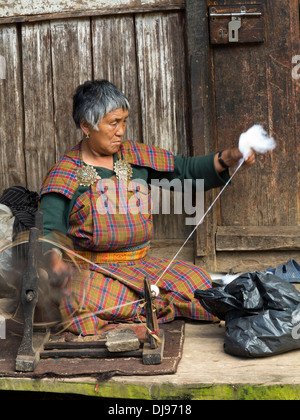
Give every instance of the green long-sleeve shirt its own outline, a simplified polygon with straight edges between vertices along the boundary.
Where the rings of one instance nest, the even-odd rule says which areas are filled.
[[[150,168],[132,165],[133,174],[131,179],[141,179],[150,184],[151,180],[158,179],[156,180],[166,179],[170,181],[178,178],[182,183],[186,179],[195,180],[200,179],[204,179],[204,190],[206,191],[210,189],[222,186],[229,180],[229,171],[218,173],[215,168],[214,161],[215,152],[201,157],[184,157],[180,155],[174,156],[174,171],[170,172],[160,172]],[[44,216],[44,234],[46,235],[55,230],[65,234],[67,233],[70,213],[75,202],[78,196],[85,192],[90,187],[79,186],[71,200],[62,194],[52,192],[43,195],[40,202],[40,210]],[[112,177],[114,172],[105,168],[96,167],[97,173],[103,179]]]

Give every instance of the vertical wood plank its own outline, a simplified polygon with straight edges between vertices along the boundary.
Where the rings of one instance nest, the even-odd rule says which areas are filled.
[[[293,111],[295,116],[295,124],[294,128],[295,132],[295,155],[299,157],[300,155],[300,88],[300,79],[295,77],[295,63],[292,63],[293,67],[292,72],[293,76],[292,87],[292,92],[294,99],[294,107]],[[300,55],[300,5],[299,0],[291,0],[291,6],[290,13],[291,19],[290,32],[292,39],[292,54],[293,58]],[[296,189],[297,193],[297,222],[300,227],[300,167],[298,162],[297,173],[297,181],[295,180]],[[299,71],[298,69],[297,75],[299,75]]]
[[[155,13],[151,14],[136,14],[136,39],[139,83],[141,106],[141,117],[144,143],[160,147],[169,150],[175,154],[180,153],[184,155],[189,155],[189,145],[187,139],[187,97],[186,74],[186,55],[184,38],[185,34],[184,17],[181,13]],[[185,238],[192,228],[185,225],[185,214],[153,215],[155,239],[166,238]],[[171,194],[171,203],[174,198]]]
[[[143,136],[145,143],[165,148],[175,153],[188,154],[187,131],[186,119],[187,115],[186,84],[186,58],[184,40],[184,19],[181,13],[162,13],[158,14],[142,14],[136,16],[137,52],[141,101]]]
[[[126,94],[129,100],[131,108],[125,138],[137,141],[142,141],[142,135],[140,125],[140,108],[137,78],[134,18],[132,14],[131,15],[117,16],[97,18],[93,19],[92,32],[94,76],[95,79],[106,79],[113,83]]]
[[[258,45],[229,47],[228,51],[222,50],[216,50],[214,55],[215,65],[216,106],[218,122],[218,149],[223,150],[229,147],[237,147],[240,134],[255,124],[262,124],[268,132],[268,108],[266,86],[266,77],[265,44]],[[265,193],[269,190],[269,184],[272,180],[270,160],[270,154],[263,156],[258,156],[256,166],[248,170],[241,170],[236,176],[232,186],[220,200],[221,208],[219,224],[244,225],[254,225],[267,223],[259,209],[263,207],[262,202],[271,209],[272,201],[271,196]],[[261,203],[258,208],[257,202]]]
[[[24,144],[23,117],[23,103],[21,66],[19,37],[16,25],[2,25],[0,28],[0,55],[4,57],[6,64],[6,79],[0,79],[0,113],[1,117],[0,122],[1,153],[0,156],[0,192],[13,185],[19,185],[26,186],[26,182],[25,165],[23,149]]]
[[[27,187],[32,190],[39,191],[40,185],[42,180],[45,175],[45,169],[51,166],[55,161],[54,127],[53,124],[53,102],[52,81],[51,58],[50,25],[49,22],[38,24],[26,24],[22,26],[22,48],[23,70],[24,107],[25,129],[25,142],[24,146],[27,177]]]
[[[188,54],[190,87],[189,91],[190,113],[190,128],[193,147],[194,155],[204,155],[216,151],[216,141],[217,137],[215,115],[215,102],[213,80],[213,60],[209,40],[207,9],[207,1],[187,0],[186,5],[187,34]],[[215,241],[217,205],[210,213],[199,227],[196,234],[196,263],[210,270],[215,270],[216,259],[215,246]],[[210,191],[205,194],[205,208],[207,208],[214,198],[216,193],[215,191]]]
[[[55,131],[56,153],[56,161],[82,138],[81,130],[77,130],[72,118],[72,113],[73,95],[77,86],[92,78],[91,34],[90,33],[90,19],[71,19],[71,20],[51,22],[52,57],[53,73],[54,101],[54,117]]]

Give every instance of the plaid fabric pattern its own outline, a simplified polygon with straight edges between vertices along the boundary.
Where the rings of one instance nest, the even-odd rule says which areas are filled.
[[[76,169],[82,165],[81,146],[81,142],[80,142],[49,170],[41,186],[40,195],[51,192],[56,192],[62,194],[71,199],[79,185],[76,178]],[[128,162],[135,165],[149,167],[158,171],[164,171],[169,172],[174,170],[174,162],[173,155],[169,152],[162,149],[127,140],[122,143],[118,156],[119,159],[124,159]]]
[[[93,334],[99,334],[113,327],[119,322],[136,322],[145,321],[144,310],[138,301],[143,298],[143,283],[145,275],[148,274],[150,283],[155,284],[162,271],[167,265],[169,261],[147,256],[140,260],[132,262],[108,264],[104,267],[111,272],[112,276],[102,273],[100,267],[90,271],[85,264],[81,264],[81,270],[73,279],[70,286],[71,295],[65,298],[60,307],[64,325],[71,332],[84,335]],[[164,323],[172,321],[177,317],[182,317],[195,320],[213,321],[213,317],[200,305],[198,300],[194,298],[194,290],[211,288],[208,274],[199,268],[181,261],[175,261],[157,285],[160,290],[160,295],[154,300],[159,323]]]
[[[60,193],[71,199],[77,189],[79,184],[76,178],[76,172],[77,168],[81,166],[82,163],[80,157],[80,145],[78,145],[74,148],[73,148],[70,154],[65,156],[50,169],[45,177],[41,186],[40,192],[40,196],[47,193],[51,192]]]
[[[130,163],[141,166],[149,167],[158,171],[163,171],[170,172],[174,170],[174,162],[173,155],[169,152],[165,150],[155,147],[149,146],[148,145],[127,140],[128,141],[123,142],[121,146],[120,151],[118,155],[120,159],[124,156],[124,159]]]
[[[60,307],[65,328],[75,333],[86,335],[91,334],[99,334],[120,322],[138,322],[144,319],[144,309],[140,307],[138,300],[142,299],[144,291],[144,277],[148,274],[150,283],[154,285],[169,261],[151,257],[147,255],[135,261],[106,263],[105,267],[110,273],[91,263],[80,263],[80,269],[70,282],[70,295],[65,297]],[[113,251],[147,243],[152,236],[153,226],[150,212],[99,212],[99,203],[106,203],[108,207],[114,205],[106,197],[105,188],[101,189],[101,183],[95,183],[77,199],[69,217],[69,228],[68,233],[76,246],[89,251]],[[159,323],[172,321],[175,317],[183,317],[198,320],[212,320],[212,316],[206,311],[193,296],[196,289],[206,289],[210,287],[209,275],[198,267],[179,261],[175,261],[159,282],[160,294],[155,301]],[[49,172],[43,183],[40,194],[51,192],[59,192],[71,198],[78,187],[75,170],[82,164],[80,143],[74,148],[57,164]],[[172,154],[160,149],[137,143],[127,141],[122,144],[119,154],[119,159],[124,159],[133,164],[152,168],[159,171],[171,171],[175,168]],[[125,195],[128,201],[132,199],[146,203],[151,199],[142,189],[129,188],[129,183]],[[124,195],[116,194],[116,206],[122,209]],[[113,182],[117,183],[116,177],[112,177]]]
[[[97,184],[92,185],[90,189],[78,197],[69,217],[69,226],[68,233],[77,247],[94,251],[112,251],[142,244],[150,240],[153,234],[153,224],[150,212],[132,212],[128,211],[124,212],[119,212],[120,203],[119,198],[124,196],[124,191],[119,190],[120,185],[115,178],[111,178],[111,182],[115,183],[116,194],[112,197],[108,194],[106,189],[100,190]],[[135,200],[144,192],[136,191],[126,190],[125,198],[129,201],[133,198]],[[108,211],[104,214],[99,213],[99,204],[102,200],[107,203]],[[109,206],[116,204],[117,211],[114,212]],[[150,198],[147,193],[146,198],[150,209]],[[114,198],[117,200],[114,204]],[[124,206],[124,202],[121,206]]]

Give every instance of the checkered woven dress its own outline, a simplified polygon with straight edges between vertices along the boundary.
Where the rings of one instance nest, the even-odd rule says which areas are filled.
[[[75,248],[87,251],[78,253],[83,257],[87,258],[90,262],[77,258],[79,268],[70,283],[70,293],[61,304],[61,313],[65,328],[77,334],[100,334],[120,322],[139,322],[145,320],[143,307],[144,279],[147,274],[151,284],[155,284],[170,260],[149,257],[148,245],[152,235],[152,218],[150,212],[140,211],[134,212],[130,211],[104,212],[99,210],[99,203],[108,202],[107,207],[111,205],[106,194],[104,201],[102,195],[106,190],[101,181],[95,183],[76,199],[69,217],[68,235],[73,239]],[[196,320],[213,320],[194,297],[195,289],[206,289],[210,287],[210,280],[208,274],[196,266],[179,261],[175,261],[157,284],[161,292],[154,302],[159,323],[168,322],[180,317]],[[41,193],[59,192],[71,199],[78,187],[75,170],[82,165],[80,146],[77,146],[53,168],[51,169],[42,186]],[[124,142],[119,156],[134,165],[147,166],[159,171],[173,171],[172,155],[163,150],[130,142]],[[127,190],[128,200],[134,199],[137,204],[148,202],[141,196],[144,192],[131,186]],[[119,210],[121,203],[116,194],[117,202],[113,203]],[[112,177],[110,181],[116,183],[116,178]]]

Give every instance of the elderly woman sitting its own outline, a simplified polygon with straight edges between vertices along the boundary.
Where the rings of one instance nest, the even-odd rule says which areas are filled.
[[[149,246],[153,229],[150,207],[143,211],[129,211],[123,203],[134,198],[134,202],[148,203],[149,193],[143,187],[155,179],[193,179],[204,179],[205,190],[221,186],[228,180],[228,167],[236,165],[242,156],[238,149],[226,149],[220,158],[218,152],[201,157],[190,157],[174,156],[166,150],[123,139],[130,108],[127,98],[117,87],[105,80],[88,81],[79,86],[74,96],[73,115],[76,126],[83,131],[83,139],[50,169],[43,182],[40,193],[40,209],[44,215],[44,234],[48,235],[57,230],[71,238],[76,254],[84,259],[78,259],[80,269],[72,274],[67,285],[68,292],[61,302],[60,309],[63,321],[69,321],[68,330],[80,334],[98,334],[119,322],[134,322],[144,319],[143,308],[139,307],[143,292],[143,283],[145,275],[149,276],[150,283],[155,284],[168,264],[168,260],[149,257]],[[158,283],[160,293],[155,302],[158,321],[162,323],[181,317],[197,320],[212,320],[210,316],[194,297],[194,290],[210,288],[210,276],[199,267],[175,260]],[[67,276],[69,263],[55,248],[48,252],[53,272]],[[253,152],[245,163],[249,166],[255,162]],[[111,186],[115,186],[116,194],[107,194]]]

